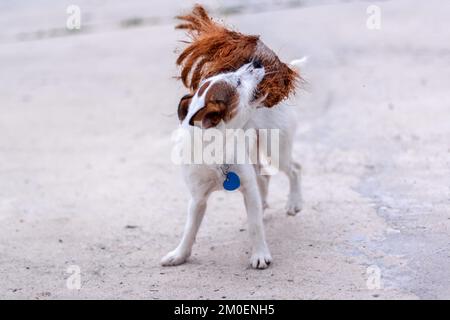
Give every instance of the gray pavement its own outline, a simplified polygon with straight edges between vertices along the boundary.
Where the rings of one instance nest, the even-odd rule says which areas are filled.
[[[174,62],[183,34],[175,31],[170,17],[187,8],[190,3],[154,1],[110,2],[79,1],[89,27],[78,34],[62,33],[66,16],[64,3],[46,0],[28,6],[21,2],[3,1],[0,24],[0,298],[55,299],[61,298],[218,299],[287,299],[363,299],[450,298],[450,92],[450,29],[448,23],[450,4],[447,0],[328,3],[268,1],[271,5],[228,5],[212,0],[210,6],[230,24],[244,32],[259,34],[286,62],[307,55],[310,59],[302,74],[308,83],[289,104],[298,111],[298,128],[294,153],[303,166],[304,210],[296,217],[286,217],[283,207],[287,197],[287,179],[282,175],[273,178],[265,220],[268,240],[275,262],[267,271],[254,271],[248,267],[249,247],[244,208],[240,194],[214,193],[190,263],[174,268],[160,268],[159,259],[176,245],[184,224],[187,196],[178,167],[170,162],[171,134],[177,125],[176,106],[185,89],[173,78],[177,73]],[[366,9],[371,3],[381,7],[381,30],[368,30]],[[75,290],[67,286],[71,265],[81,270],[81,289]]]

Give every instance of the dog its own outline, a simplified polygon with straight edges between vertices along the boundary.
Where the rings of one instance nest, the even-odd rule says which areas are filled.
[[[268,95],[261,96],[257,88],[266,75],[265,66],[258,60],[252,60],[235,71],[225,72],[203,79],[195,92],[182,97],[178,106],[178,117],[182,127],[191,130],[195,128],[206,131],[213,128],[224,133],[226,129],[279,129],[279,169],[288,176],[290,189],[287,205],[287,215],[295,215],[302,210],[301,177],[301,166],[292,159],[292,149],[296,126],[296,116],[292,108],[282,103],[273,108],[264,107],[264,102]],[[183,176],[189,190],[190,196],[187,220],[182,238],[178,246],[164,257],[160,263],[164,266],[175,266],[186,262],[191,253],[192,247],[206,210],[208,197],[213,191],[224,190],[224,164],[188,164],[183,166]],[[248,218],[249,231],[252,249],[250,264],[254,269],[265,269],[272,263],[272,257],[266,241],[263,220],[263,211],[267,206],[267,195],[270,175],[260,175],[261,163],[253,164],[236,164],[235,159],[226,159],[226,169],[236,174],[240,180],[240,185],[238,189],[243,195]]]

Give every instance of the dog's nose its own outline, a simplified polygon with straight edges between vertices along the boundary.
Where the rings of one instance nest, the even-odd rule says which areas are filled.
[[[253,67],[256,69],[262,68],[263,67],[262,63],[258,60],[254,60],[253,63]]]

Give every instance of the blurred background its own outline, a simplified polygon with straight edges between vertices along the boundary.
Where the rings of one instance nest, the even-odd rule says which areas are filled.
[[[275,262],[268,271],[256,272],[248,268],[248,238],[245,212],[240,194],[220,192],[213,195],[190,262],[177,268],[160,268],[159,259],[176,245],[183,229],[188,197],[178,167],[170,162],[172,131],[177,128],[176,106],[186,90],[177,79],[175,60],[187,37],[174,29],[174,16],[189,11],[195,1],[100,0],[0,0],[0,298],[55,299],[62,298],[231,299],[338,299],[450,298],[450,242],[448,237],[450,222],[450,27],[450,2],[443,0],[340,1],[336,0],[197,1],[209,8],[211,15],[242,32],[261,35],[263,41],[285,61],[308,56],[308,63],[301,72],[307,82],[287,104],[299,112],[294,155],[303,165],[304,210],[296,217],[285,217],[284,208],[288,190],[286,177],[273,177],[265,219],[268,240]],[[74,4],[81,12],[80,29],[68,30],[67,25]],[[80,270],[80,289],[68,285],[74,266]]]

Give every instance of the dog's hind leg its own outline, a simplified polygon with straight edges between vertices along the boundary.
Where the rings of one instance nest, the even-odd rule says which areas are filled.
[[[269,207],[267,200],[268,190],[269,185],[270,177],[269,175],[261,175],[257,173],[257,180],[261,197],[262,202],[262,206],[263,210]]]
[[[280,169],[288,175],[290,189],[286,209],[288,215],[295,215],[302,210],[302,202],[301,179],[301,168],[300,164],[292,161],[289,165],[283,166],[282,165]]]

